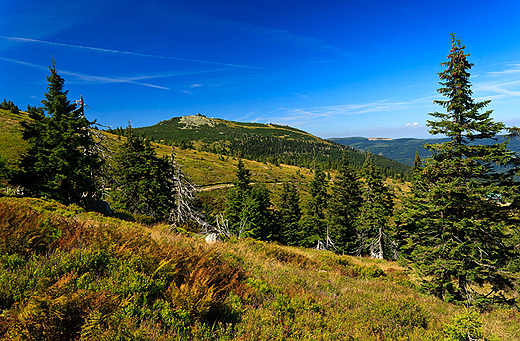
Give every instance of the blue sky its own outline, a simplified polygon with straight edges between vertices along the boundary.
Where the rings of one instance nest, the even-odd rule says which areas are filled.
[[[450,32],[456,32],[475,66],[471,70],[474,96],[477,100],[490,99],[495,119],[510,125],[520,125],[520,2],[516,0],[474,1],[374,1],[366,0],[320,1],[294,0],[230,1],[157,1],[56,0],[38,1],[0,0],[0,99],[11,100],[24,110],[28,104],[38,106],[46,89],[46,76],[53,57],[72,101],[82,95],[89,107],[87,117],[107,126],[147,126],[172,117],[201,113],[207,116],[238,121],[285,124],[302,129],[324,138],[354,136],[377,137],[428,137],[426,122],[429,112],[443,110],[432,101],[442,97],[435,91],[439,86],[438,72],[450,49]]]

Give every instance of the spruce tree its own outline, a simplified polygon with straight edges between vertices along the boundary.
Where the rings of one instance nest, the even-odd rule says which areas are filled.
[[[236,172],[236,178],[233,183],[234,187],[229,190],[227,196],[225,215],[230,223],[231,232],[238,237],[242,237],[242,233],[244,228],[244,225],[249,217],[246,216],[245,209],[245,205],[246,199],[250,194],[252,188],[250,184],[250,180],[251,174],[250,170],[246,168],[242,160],[239,159]]]
[[[0,184],[4,185],[2,183],[2,182],[10,177],[10,168],[8,164],[7,159],[0,155]]]
[[[272,203],[271,202],[271,194],[267,187],[263,184],[256,184],[251,190],[249,195],[246,199],[243,209],[243,213],[248,219],[245,230],[247,236],[257,239],[264,240],[273,240],[273,214],[271,210]]]
[[[329,204],[329,217],[331,237],[335,244],[342,252],[353,253],[356,248],[357,238],[356,222],[359,214],[362,200],[360,187],[357,174],[351,168],[347,157],[345,155],[339,167],[337,175],[331,188],[332,192]]]
[[[300,205],[300,197],[296,185],[291,182],[284,182],[282,192],[280,195],[280,203],[277,212],[277,220],[278,230],[276,234],[276,239],[281,243],[287,245],[298,245],[299,241],[298,237],[299,223],[302,215]]]
[[[172,204],[171,203],[171,188],[172,168],[167,159],[158,157],[156,152],[148,139],[134,134],[133,129],[129,126],[125,132],[126,140],[120,147],[115,157],[114,178],[116,182],[115,187],[112,192],[112,199],[115,207],[128,211],[133,214],[141,214],[149,216],[156,221],[168,219]]]
[[[412,171],[415,172],[420,170],[422,166],[422,162],[420,157],[419,154],[418,150],[417,149],[416,154],[414,160]]]
[[[227,196],[226,209],[225,213],[230,225],[231,233],[238,237],[249,237],[266,240],[272,238],[272,233],[271,229],[272,223],[270,192],[265,186],[261,185],[252,186],[250,183],[251,179],[251,171],[246,168],[242,160],[240,159],[237,166],[236,175],[237,177],[234,182],[234,187],[230,189]]]
[[[321,167],[317,167],[313,179],[309,184],[309,191],[310,197],[307,202],[304,216],[302,217],[300,234],[300,245],[308,247],[316,246],[319,241],[325,242],[327,237],[327,228],[326,213],[329,196],[328,191],[328,183],[327,178]]]
[[[94,175],[101,165],[101,161],[94,150],[95,141],[90,133],[91,123],[85,117],[81,109],[67,99],[67,93],[64,89],[64,79],[58,74],[53,60],[50,70],[51,74],[47,77],[48,85],[45,98],[42,102],[44,111],[39,108],[29,108],[29,116],[30,120],[22,123],[23,131],[23,138],[29,142],[29,149],[22,157],[20,165],[21,171],[15,175],[14,182],[23,187],[25,195],[54,199],[66,204],[78,204],[85,205],[96,195],[96,189]]]
[[[480,286],[479,292],[483,292],[483,284],[490,283],[491,292],[504,288],[509,283],[501,270],[507,263],[509,253],[504,244],[511,211],[515,207],[511,203],[513,194],[518,188],[514,182],[512,170],[517,157],[507,149],[507,141],[500,143],[496,142],[496,135],[506,129],[503,123],[493,121],[490,110],[484,110],[491,101],[473,101],[469,71],[473,64],[469,63],[460,40],[452,34],[452,46],[446,62],[441,64],[446,69],[439,73],[441,87],[437,90],[446,99],[434,101],[447,111],[443,113],[437,112],[429,114],[437,120],[428,120],[431,135],[440,134],[452,138],[448,142],[425,145],[432,153],[432,158],[424,160],[422,167],[415,167],[413,192],[403,217],[402,231],[407,237],[406,243],[402,249],[404,256],[413,263],[425,280],[425,288],[439,297],[448,300],[464,300],[471,303],[478,297],[474,286]]]
[[[240,191],[245,192],[249,191],[252,188],[250,183],[251,181],[251,171],[245,167],[244,162],[240,158],[237,165],[236,176],[237,176],[235,180],[234,181],[234,185],[240,189]]]
[[[368,154],[364,163],[362,170],[362,174],[364,178],[364,183],[362,189],[362,202],[357,225],[358,231],[359,244],[357,253],[360,255],[369,255],[374,258],[387,259],[391,259],[395,258],[395,243],[391,238],[389,225],[393,212],[393,196],[389,188],[385,185],[384,180],[380,172],[374,165],[370,154]]]

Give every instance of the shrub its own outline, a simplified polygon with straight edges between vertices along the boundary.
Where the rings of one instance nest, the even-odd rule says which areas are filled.
[[[424,308],[416,303],[411,299],[386,300],[376,299],[366,305],[362,312],[363,316],[361,317],[370,328],[371,332],[380,339],[394,339],[405,336],[412,332],[416,328],[426,329],[428,322],[428,315]]]
[[[454,316],[451,323],[444,324],[444,328],[445,340],[450,341],[457,341],[478,340],[485,341],[490,339],[483,337],[482,324],[479,314],[469,307],[465,307],[464,311]]]

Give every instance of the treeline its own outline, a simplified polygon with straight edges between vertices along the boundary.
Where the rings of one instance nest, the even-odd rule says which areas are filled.
[[[363,152],[350,147],[341,145],[333,142],[298,140],[253,134],[244,139],[235,139],[223,144],[202,145],[201,150],[229,156],[238,157],[263,162],[268,162],[276,165],[281,164],[285,164],[314,169],[318,166],[327,170],[336,170],[340,168],[344,154],[348,158],[352,166],[359,171],[369,153]],[[409,167],[389,159],[376,156],[374,156],[374,163],[383,173],[385,177],[390,177],[396,179],[409,180]]]
[[[253,133],[242,134],[244,133],[229,134],[230,130],[226,130],[226,140],[215,141],[211,143],[201,143],[197,150],[237,158],[242,158],[276,165],[284,164],[313,169],[320,167],[326,170],[338,170],[342,161],[343,155],[347,156],[353,168],[360,171],[366,158],[369,153],[331,141],[306,140],[264,135]],[[410,167],[406,165],[384,157],[373,155],[373,162],[381,171],[383,176],[406,181],[410,181]],[[161,143],[183,149],[195,149],[193,142],[186,139],[178,140],[160,140]],[[120,136],[125,136],[125,127],[109,128],[105,131]],[[147,136],[146,131],[141,128],[135,130],[143,136]],[[149,138],[153,141],[158,141],[152,134]]]
[[[193,142],[188,139],[170,140],[166,140],[162,139],[158,140],[153,136],[148,136],[145,132],[141,132],[140,129],[134,129],[135,134],[143,137],[148,139],[153,142],[158,142],[165,145],[178,147],[181,149],[195,149]],[[108,128],[103,131],[116,135],[119,137],[123,137],[126,135],[127,131],[125,127],[120,126],[115,128]]]
[[[12,101],[6,101],[6,99],[4,99],[3,102],[0,103],[0,109],[8,110],[12,112],[13,113],[17,114],[21,111],[20,110]]]
[[[333,180],[319,167],[315,172],[312,181],[308,184],[300,184],[295,181],[284,182],[282,190],[277,193],[276,204],[273,204],[273,193],[263,184],[251,184],[251,173],[239,159],[234,187],[229,190],[226,198],[224,214],[214,214],[218,234],[228,238],[238,238],[251,237],[257,239],[274,241],[287,245],[327,249],[338,253],[368,256],[379,258],[395,259],[397,254],[396,244],[388,243],[392,232],[389,228],[394,206],[392,190],[386,185],[382,176],[368,155],[359,175],[350,165],[348,158],[344,157],[336,175]],[[307,192],[305,201],[301,200],[300,192]]]

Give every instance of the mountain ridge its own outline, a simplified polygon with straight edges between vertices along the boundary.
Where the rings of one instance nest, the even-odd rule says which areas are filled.
[[[165,144],[181,146],[217,154],[243,158],[275,164],[284,164],[310,168],[315,168],[318,164],[327,169],[337,167],[344,153],[355,168],[360,169],[368,153],[356,148],[342,145],[334,141],[323,139],[302,130],[285,125],[229,121],[218,118],[210,118],[200,114],[169,118],[151,126],[134,128],[135,132],[143,135]],[[388,158],[373,154],[374,163],[389,176],[401,176],[410,170],[409,166]],[[122,127],[108,131],[122,135],[123,131]]]
[[[396,161],[412,166],[414,161],[416,152],[418,152],[421,159],[430,157],[431,153],[422,146],[426,143],[435,144],[450,141],[450,138],[430,138],[426,139],[414,138],[398,138],[394,139],[376,138],[354,137],[344,137],[342,138],[330,138],[329,140],[348,146],[389,158]],[[509,144],[509,148],[513,151],[520,152],[520,139],[512,139]],[[504,142],[507,138],[505,135],[501,135],[496,142]],[[495,140],[490,140],[479,141],[478,143],[490,144],[495,142]]]

